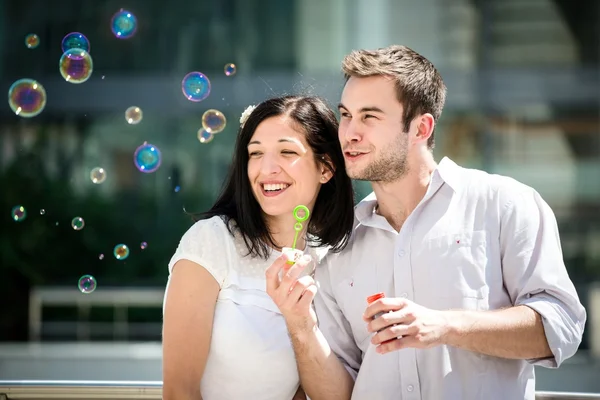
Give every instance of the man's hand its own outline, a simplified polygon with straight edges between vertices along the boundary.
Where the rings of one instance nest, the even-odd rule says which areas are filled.
[[[307,255],[302,257],[292,265],[287,264],[288,258],[286,254],[281,254],[266,271],[267,288],[267,292],[281,311],[291,334],[314,330],[317,324],[317,319],[314,310],[311,305],[318,288],[314,280],[311,276],[300,276],[305,268],[309,268],[313,260]]]
[[[377,353],[383,354],[404,348],[428,348],[443,344],[444,336],[448,333],[450,328],[446,312],[429,309],[402,298],[381,298],[370,304],[366,309],[363,318],[368,324],[368,331],[377,332],[370,341],[376,346]],[[380,312],[386,313],[373,320],[372,317]]]

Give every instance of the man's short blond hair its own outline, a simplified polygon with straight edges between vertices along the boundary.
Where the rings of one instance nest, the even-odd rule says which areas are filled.
[[[342,68],[346,81],[351,77],[388,76],[394,80],[398,99],[403,106],[404,132],[408,131],[412,120],[419,114],[430,113],[437,122],[441,115],[444,106],[446,94],[446,87],[440,74],[431,62],[413,50],[405,46],[393,45],[375,50],[356,50],[347,55],[342,62]],[[434,146],[434,137],[433,132],[427,143],[431,150]]]

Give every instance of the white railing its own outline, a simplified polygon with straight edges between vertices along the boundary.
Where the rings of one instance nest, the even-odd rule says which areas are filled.
[[[138,382],[120,381],[0,381],[0,400],[14,400],[19,399],[36,400],[59,399],[70,400],[107,399],[115,400],[146,399],[162,399],[162,382],[158,381]],[[600,394],[588,393],[548,392],[536,392],[536,400],[571,400],[600,399]]]

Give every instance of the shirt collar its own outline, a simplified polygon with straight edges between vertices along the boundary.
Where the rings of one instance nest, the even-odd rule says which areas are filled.
[[[432,175],[430,184],[438,179],[442,179],[442,182],[450,186],[455,192],[459,192],[462,188],[461,175],[460,177],[461,167],[448,157],[444,157],[437,166]],[[372,192],[359,202],[355,209],[355,215],[359,222],[363,222],[368,218],[373,215],[377,200],[375,193]]]

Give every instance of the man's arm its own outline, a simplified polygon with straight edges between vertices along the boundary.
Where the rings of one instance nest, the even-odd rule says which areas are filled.
[[[472,311],[445,311],[449,329],[442,339],[443,343],[455,347],[492,356],[513,359],[539,359],[551,357],[553,354],[546,339],[541,316],[534,310],[526,306],[517,306],[499,310],[482,312]]]
[[[283,255],[266,270],[267,284],[267,291],[285,317],[295,353],[303,390],[311,400],[345,400],[350,399],[354,383],[353,378],[333,352],[325,337],[317,325],[317,318],[311,304],[318,290],[314,280],[309,276],[299,277],[302,271],[306,267],[307,261],[302,259],[298,261],[290,268],[286,269],[287,257]],[[284,271],[283,279],[279,278],[279,271]]]
[[[446,340],[448,344],[494,356],[525,359],[544,366],[555,367],[575,353],[581,341],[586,317],[586,313],[578,298],[576,291],[568,275],[563,259],[558,229],[554,213],[537,192],[530,189],[511,196],[502,213],[500,240],[504,284],[514,306],[508,309],[485,312],[449,311],[450,332]]]
[[[532,188],[518,193],[508,193],[509,199],[502,210],[500,237],[503,282],[514,307],[491,311],[450,310],[446,311],[430,310],[404,299],[380,299],[368,306],[364,317],[371,331],[378,332],[371,341],[378,346],[377,352],[384,353],[408,347],[425,348],[440,344],[446,344],[493,356],[517,359],[526,359],[532,363],[548,367],[557,367],[576,352],[581,341],[586,318],[586,313],[569,278],[563,259],[557,225],[553,212]],[[371,317],[381,311],[393,311],[372,321]]]

